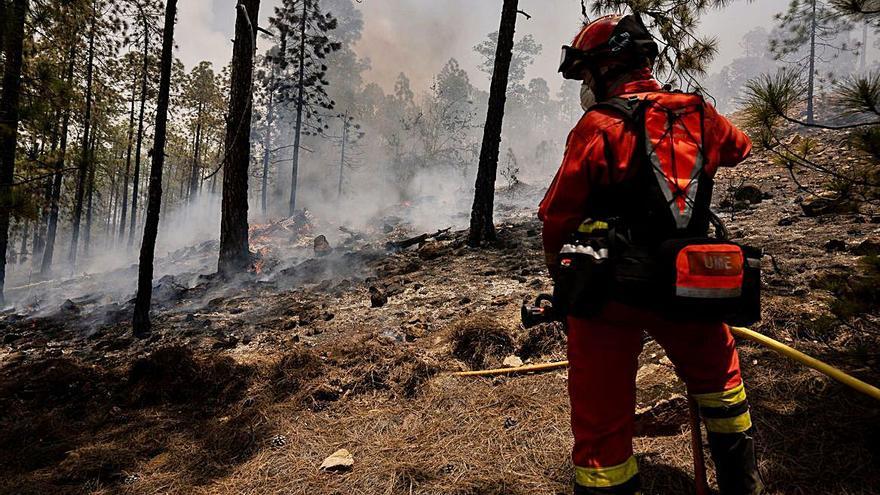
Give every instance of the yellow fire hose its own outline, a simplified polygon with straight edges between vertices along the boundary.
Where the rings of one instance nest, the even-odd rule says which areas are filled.
[[[780,353],[848,386],[877,400],[880,400],[880,389],[856,378],[826,363],[814,358],[776,340],[749,329],[740,327],[730,327],[731,332],[738,337],[753,341]],[[536,372],[564,368],[568,366],[568,361],[534,364],[517,367],[461,372],[452,373],[453,376],[485,376]]]

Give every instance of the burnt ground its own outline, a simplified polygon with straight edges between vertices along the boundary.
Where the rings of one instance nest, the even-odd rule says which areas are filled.
[[[142,342],[129,336],[130,302],[82,294],[57,306],[6,312],[0,334],[0,493],[149,493],[454,494],[469,495],[566,493],[572,476],[565,372],[477,379],[452,377],[446,372],[499,366],[512,354],[529,363],[564,359],[565,330],[550,324],[526,331],[518,324],[520,303],[550,289],[542,263],[539,222],[513,203],[535,204],[541,192],[522,186],[501,196],[498,245],[482,251],[464,246],[465,232],[450,230],[396,253],[384,243],[417,234],[392,221],[360,235],[341,236],[328,256],[312,256],[311,241],[321,230],[282,222],[254,228],[251,236],[261,255],[256,271],[236,281],[222,281],[197,271],[162,278],[157,285],[153,337]],[[880,383],[880,323],[878,307],[880,218],[869,204],[857,211],[837,200],[820,203],[795,185],[794,179],[760,153],[735,171],[723,170],[716,184],[718,204],[735,237],[765,249],[764,320],[755,328],[872,383]],[[762,471],[771,494],[880,494],[880,407],[876,402],[747,341],[739,345],[757,427]],[[647,493],[677,494],[691,492],[691,457],[683,388],[661,348],[649,340],[640,359],[636,446]],[[354,467],[346,472],[320,472],[321,461],[341,447],[353,453]],[[171,255],[182,260],[214,258],[215,246],[210,243]],[[824,153],[844,161],[849,153],[840,141],[823,135]],[[798,176],[801,185],[822,189],[822,178]]]

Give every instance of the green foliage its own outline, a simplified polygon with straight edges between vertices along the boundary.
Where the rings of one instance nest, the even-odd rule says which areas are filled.
[[[509,84],[514,87],[523,83],[527,68],[533,63],[536,56],[540,55],[543,49],[542,45],[536,42],[533,35],[528,34],[515,41],[512,56],[509,73]],[[485,40],[473,47],[474,51],[484,58],[478,68],[491,78],[493,72],[497,44],[498,32],[496,31],[488,34]]]
[[[850,137],[851,144],[856,148],[871,156],[876,162],[880,162],[880,127],[870,127],[863,129],[859,129],[852,133]]]
[[[774,74],[765,74],[747,82],[742,105],[744,112],[744,127],[760,147],[773,149],[776,143],[776,130],[784,121],[791,111],[803,98],[805,84],[800,75],[793,71],[787,70],[781,70]]]
[[[835,95],[837,102],[848,114],[853,115],[869,114],[880,115],[880,72],[875,71],[863,76],[852,76],[839,84]]]
[[[718,49],[717,38],[697,35],[699,20],[701,16],[710,10],[728,5],[729,0],[593,0],[592,5],[592,12],[597,15],[610,12],[632,12],[640,14],[660,45],[660,54],[657,60],[655,69],[659,77],[668,77],[674,85],[683,84],[693,87],[702,87],[698,81],[706,72]]]

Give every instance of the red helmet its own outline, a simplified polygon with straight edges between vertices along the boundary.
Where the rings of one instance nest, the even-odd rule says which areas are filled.
[[[591,72],[595,78],[597,69],[611,65],[618,65],[635,68],[652,65],[658,53],[658,48],[651,35],[637,14],[625,15],[613,14],[604,16],[585,25],[574,39],[571,46],[563,46],[559,70],[566,79],[582,79],[586,72]]]

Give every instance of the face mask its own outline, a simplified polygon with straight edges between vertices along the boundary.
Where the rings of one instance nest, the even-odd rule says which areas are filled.
[[[583,110],[586,111],[596,103],[595,95],[591,89],[589,84],[585,81],[582,85],[580,91],[580,103]]]

